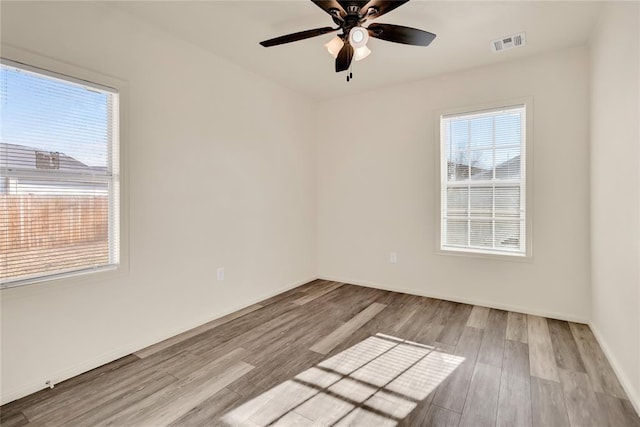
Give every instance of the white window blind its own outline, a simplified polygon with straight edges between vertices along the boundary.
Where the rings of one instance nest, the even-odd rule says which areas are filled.
[[[525,105],[520,105],[497,110],[442,116],[441,124],[441,249],[446,250],[519,255],[526,255],[525,193]]]
[[[2,59],[0,71],[0,282],[2,288],[44,279],[113,267],[119,264],[119,113],[118,95],[116,90]]]

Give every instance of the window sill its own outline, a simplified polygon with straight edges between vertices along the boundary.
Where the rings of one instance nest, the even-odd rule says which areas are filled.
[[[521,263],[533,263],[533,257],[531,254],[509,253],[490,253],[472,249],[439,248],[436,251],[436,255],[445,256],[449,256],[465,258],[473,258],[497,261],[501,261]]]
[[[122,265],[118,264],[111,264],[98,267],[57,273],[52,275],[32,277],[3,283],[0,284],[0,290],[16,288],[32,285],[53,283],[64,280],[86,278],[105,278],[105,276],[112,276],[118,274],[122,274],[124,269]]]

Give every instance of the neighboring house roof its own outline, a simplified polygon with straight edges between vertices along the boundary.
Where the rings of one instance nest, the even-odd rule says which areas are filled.
[[[472,180],[489,180],[493,179],[493,169],[486,169],[453,162],[448,163],[449,170],[454,170],[464,176],[469,172]],[[518,155],[496,166],[496,177],[515,178],[513,175],[517,175],[519,178],[521,163],[521,156]]]
[[[57,170],[73,172],[80,172],[84,171],[93,173],[106,171],[104,167],[91,167],[72,157],[60,152],[50,152],[27,146],[0,142],[0,166],[12,169]]]
[[[517,178],[520,176],[521,158],[522,156],[518,155],[496,166],[495,171],[495,177],[512,178]],[[484,170],[472,176],[476,179],[493,179],[493,170]]]
[[[105,195],[109,187],[106,182],[95,182],[88,176],[95,175],[105,175],[106,167],[91,167],[76,159],[63,153],[43,151],[36,148],[17,144],[0,143],[0,167],[16,171],[50,171],[50,175],[45,179],[38,177],[33,178],[24,176],[20,177],[13,176],[0,179],[0,193],[6,194],[63,195]],[[58,171],[70,173],[78,173],[87,177],[87,181],[71,180],[55,176]]]
[[[484,169],[462,163],[458,163],[449,161],[448,164],[449,171],[455,171],[455,175],[466,176],[475,176],[480,173],[491,172]]]

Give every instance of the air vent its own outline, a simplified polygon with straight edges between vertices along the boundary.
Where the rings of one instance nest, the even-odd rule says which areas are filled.
[[[526,43],[525,33],[523,32],[498,39],[491,42],[491,49],[495,52],[506,50],[518,47],[524,46]]]

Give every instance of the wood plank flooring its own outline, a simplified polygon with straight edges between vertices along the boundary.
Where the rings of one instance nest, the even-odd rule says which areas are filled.
[[[352,426],[573,426],[640,427],[640,420],[588,326],[523,314],[321,280],[317,280],[171,338],[0,408],[1,426],[292,426],[321,425]]]

